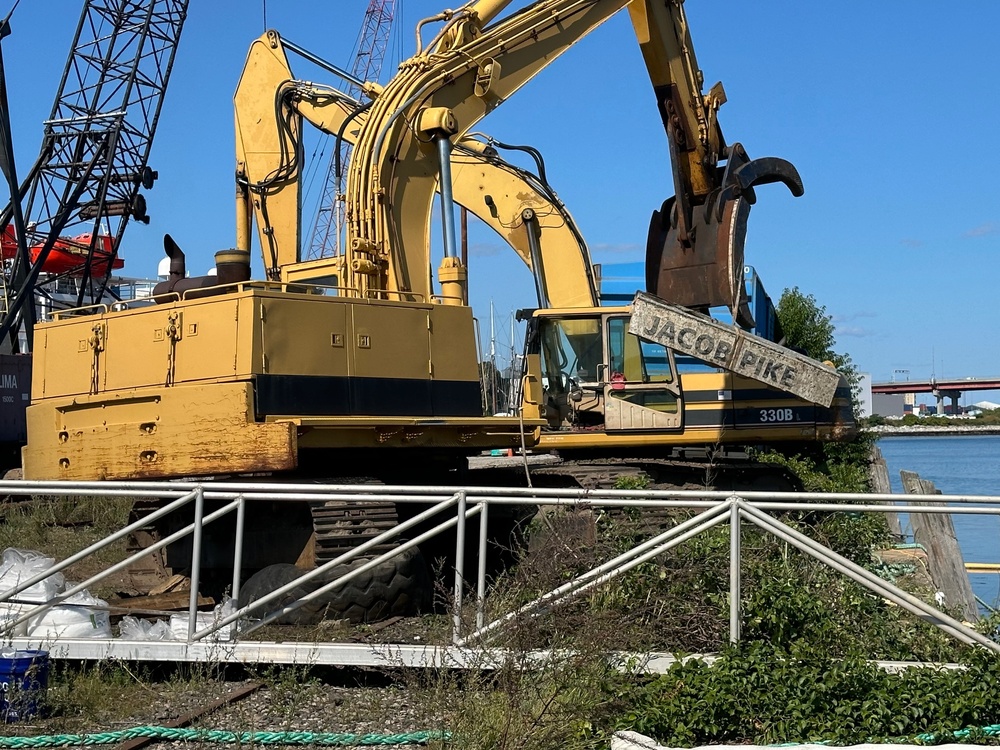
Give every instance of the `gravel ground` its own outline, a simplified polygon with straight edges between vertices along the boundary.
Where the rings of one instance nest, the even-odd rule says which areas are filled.
[[[204,718],[197,726],[208,728],[242,728],[247,731],[292,731],[396,734],[443,728],[443,718],[421,701],[418,693],[404,686],[354,687],[307,682],[296,686],[276,685],[265,687],[244,700]]]
[[[262,680],[197,679],[183,682],[168,676],[161,683],[141,680],[123,689],[116,707],[113,695],[110,704],[92,708],[92,715],[68,716],[64,707],[49,718],[37,718],[21,723],[0,725],[0,734],[6,737],[110,732],[138,726],[169,726],[180,718],[200,712],[219,699],[256,684],[263,685],[246,697],[194,719],[188,726],[196,729],[248,732],[291,732],[373,734],[397,734],[447,729],[443,711],[436,709],[432,693],[412,685],[390,683],[382,677],[375,677],[379,684],[365,684],[366,674],[342,670],[320,679],[299,668],[290,667],[282,670],[273,670]],[[151,747],[188,746],[192,743],[163,741],[153,743]],[[128,704],[138,704],[138,710],[117,711]],[[206,743],[202,746],[235,747],[219,743]]]

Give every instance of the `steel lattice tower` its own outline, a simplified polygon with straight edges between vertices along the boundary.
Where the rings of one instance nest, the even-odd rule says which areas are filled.
[[[146,165],[182,28],[187,15],[188,0],[86,0],[52,111],[45,125],[40,155],[20,187],[28,246],[40,248],[35,259],[28,262],[23,250],[4,264],[5,303],[0,320],[0,340],[10,336],[17,347],[17,331],[23,327],[30,351],[35,299],[52,306],[78,306],[102,300],[128,219],[149,222],[140,188],[150,188],[156,175]],[[73,248],[81,261],[77,267],[50,274],[41,270],[59,238],[90,233],[90,242]],[[0,216],[0,227],[7,227],[13,214],[10,204]],[[101,236],[110,237],[110,258]]]
[[[337,198],[344,193],[345,171],[350,158],[351,146],[345,142],[333,145],[339,152],[340,175],[336,173],[337,157],[331,157],[324,185],[324,189],[311,238],[307,257],[312,260],[338,253],[344,222],[344,202]],[[357,49],[351,73],[358,79],[364,81],[376,80],[381,72],[391,32],[395,9],[395,0],[370,0],[358,39]],[[357,99],[360,95],[360,89],[352,84],[347,93]]]

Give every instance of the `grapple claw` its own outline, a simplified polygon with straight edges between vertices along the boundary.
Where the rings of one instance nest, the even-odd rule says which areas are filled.
[[[727,164],[722,170],[718,188],[705,197],[700,210],[694,212],[696,218],[686,224],[691,228],[684,238],[678,230],[682,224],[676,215],[678,204],[673,197],[664,202],[660,210],[653,213],[647,238],[646,271],[648,291],[672,303],[696,309],[724,306],[729,308],[736,322],[749,328],[754,324],[743,283],[744,255],[747,221],[751,207],[756,201],[754,186],[782,181],[797,198],[804,193],[801,176],[788,160],[772,157],[750,160],[741,144],[735,143],[729,148]]]

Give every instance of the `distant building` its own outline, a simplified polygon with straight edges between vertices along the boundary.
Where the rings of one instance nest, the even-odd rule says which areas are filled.
[[[895,417],[900,418],[906,414],[912,412],[912,404],[906,405],[906,394],[873,394],[871,404],[871,413],[883,417]]]
[[[864,372],[859,373],[858,390],[859,409],[860,417],[865,418],[871,416],[874,412],[873,407],[872,378],[870,373]]]

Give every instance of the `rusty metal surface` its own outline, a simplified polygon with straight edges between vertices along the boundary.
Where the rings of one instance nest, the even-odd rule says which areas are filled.
[[[730,201],[725,208],[722,221],[697,222],[687,244],[681,240],[679,229],[668,217],[676,210],[676,202],[671,197],[661,211],[653,214],[647,246],[647,289],[658,296],[682,306],[696,308],[723,306],[733,310],[741,324],[751,325],[753,321],[750,315],[742,285],[746,229],[749,206],[740,199]]]
[[[629,332],[736,373],[826,407],[831,406],[841,377],[836,369],[735,327],[719,323],[706,316],[640,292],[633,303]]]
[[[679,195],[670,198],[652,216],[647,240],[646,263],[646,287],[649,292],[674,304],[696,309],[720,306],[728,307],[739,325],[752,326],[754,322],[748,306],[743,282],[744,252],[750,207],[756,202],[755,186],[778,182],[784,183],[795,196],[801,196],[805,190],[796,168],[785,160],[773,157],[750,160],[742,146],[735,142],[729,149],[727,165],[719,170],[720,180],[700,205],[690,205],[690,196]]]

